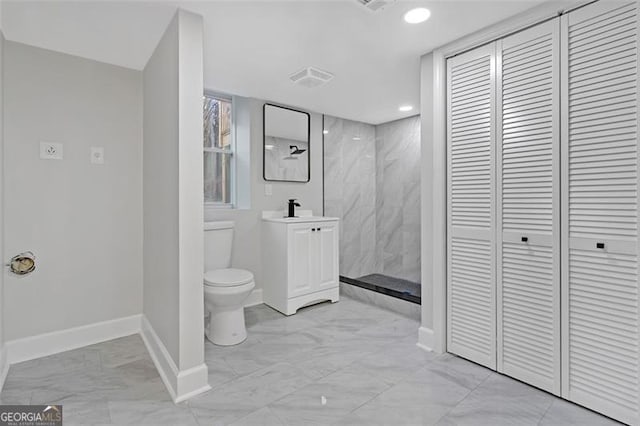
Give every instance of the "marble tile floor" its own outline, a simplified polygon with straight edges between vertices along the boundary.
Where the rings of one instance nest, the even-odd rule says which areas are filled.
[[[293,316],[286,317],[264,305],[248,308],[246,314],[249,337],[243,344],[232,347],[217,347],[209,343],[205,345],[211,391],[176,406],[170,399],[140,337],[135,335],[11,366],[1,397],[0,404],[62,404],[66,425],[110,424],[163,425],[439,425],[615,425],[614,421],[455,356],[427,353],[416,347],[418,321],[343,296],[337,304],[326,303],[303,309]]]

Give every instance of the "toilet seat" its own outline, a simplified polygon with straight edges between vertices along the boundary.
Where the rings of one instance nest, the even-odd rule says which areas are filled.
[[[253,274],[250,272],[245,270],[232,268],[222,269],[207,271],[204,275],[204,285],[212,287],[232,287],[241,286],[253,282],[254,278]]]

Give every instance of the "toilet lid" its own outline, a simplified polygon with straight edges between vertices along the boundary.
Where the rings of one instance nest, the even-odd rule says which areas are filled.
[[[206,272],[204,276],[204,281],[205,285],[217,287],[227,287],[238,286],[250,283],[254,278],[252,273],[245,270],[229,268],[230,269],[220,269]]]

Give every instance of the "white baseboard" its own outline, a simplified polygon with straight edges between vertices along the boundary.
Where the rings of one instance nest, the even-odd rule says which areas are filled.
[[[211,387],[208,382],[208,369],[207,364],[203,363],[198,366],[182,371],[178,373],[178,389],[177,396],[174,400],[175,403],[179,403],[199,394],[209,391]]]
[[[141,322],[141,336],[154,363],[171,397],[176,404],[198,394],[205,392],[211,389],[208,383],[208,372],[206,364],[202,364],[193,368],[183,371],[179,371],[173,359],[153,328],[144,315]]]
[[[141,325],[141,314],[96,323],[13,340],[6,342],[6,363],[13,364],[43,357],[126,336],[139,333]]]
[[[0,350],[0,392],[8,373],[9,365],[79,348],[106,341],[135,334],[140,334],[157,369],[174,402],[178,403],[198,394],[211,389],[208,383],[208,370],[205,363],[187,370],[179,371],[167,350],[147,320],[142,314],[131,316],[38,335],[9,341],[5,343],[5,347]],[[259,300],[256,304],[262,303],[262,294],[260,289]]]
[[[155,365],[158,372],[173,400],[176,399],[177,380],[178,370],[175,363],[153,328],[144,315],[141,324],[141,335],[149,354]]]
[[[260,288],[256,289],[254,289],[250,294],[245,302],[244,306],[247,307],[255,306],[263,303],[263,290]]]
[[[422,349],[429,352],[433,351],[434,345],[434,330],[424,327],[419,327],[419,333],[417,346]]]
[[[7,352],[6,347],[2,347],[0,350],[0,392],[2,391],[5,381],[9,371],[9,363],[7,357]]]

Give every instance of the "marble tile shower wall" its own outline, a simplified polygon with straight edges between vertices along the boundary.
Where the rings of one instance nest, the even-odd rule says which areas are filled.
[[[376,155],[375,126],[367,124],[333,117],[325,116],[324,127],[328,132],[324,138],[325,215],[341,218],[340,235],[340,275],[354,278],[377,271],[376,246],[376,219],[375,215],[376,201]]]
[[[420,283],[420,116],[415,116],[376,126],[376,229],[377,235],[376,256],[378,264],[378,271],[383,274]]]
[[[420,124],[418,116],[376,126],[329,116],[325,116],[325,128],[328,132],[324,137],[325,215],[341,217],[340,242],[340,275],[354,278],[373,273],[379,273],[420,282]]]

